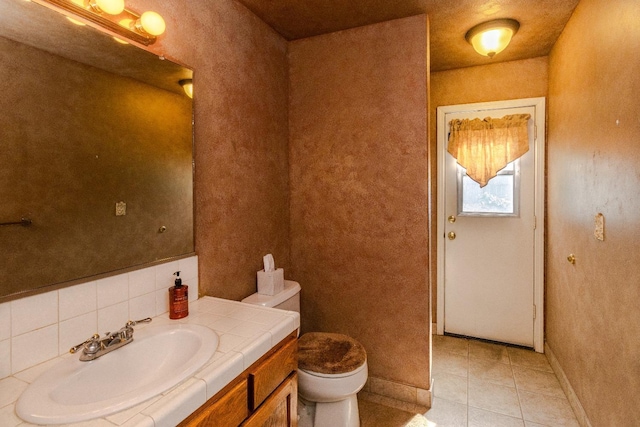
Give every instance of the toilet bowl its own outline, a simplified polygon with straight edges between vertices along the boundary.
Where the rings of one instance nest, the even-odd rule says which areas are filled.
[[[341,334],[311,332],[301,336],[298,343],[298,388],[299,402],[298,407],[299,427],[360,427],[357,399],[357,394],[365,385],[368,375],[367,355],[361,344],[352,338]],[[285,286],[283,291],[273,296],[254,294],[241,301],[248,303],[300,312],[299,298],[300,286],[297,282],[285,280]]]

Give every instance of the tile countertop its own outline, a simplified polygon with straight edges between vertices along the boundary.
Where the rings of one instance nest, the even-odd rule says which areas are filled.
[[[300,326],[299,313],[257,306],[211,297],[204,297],[190,304],[188,317],[178,320],[170,320],[167,313],[153,318],[151,325],[165,324],[173,322],[197,324],[209,327],[218,334],[220,341],[218,348],[210,360],[190,378],[162,394],[133,407],[106,417],[74,424],[72,426],[125,427],[173,427],[189,415],[283,339]],[[0,380],[0,425],[4,427],[11,426],[29,426],[34,425],[23,421],[15,414],[14,405],[23,390],[43,372],[63,358],[79,356],[67,354]],[[134,329],[140,329],[148,325],[139,325]]]

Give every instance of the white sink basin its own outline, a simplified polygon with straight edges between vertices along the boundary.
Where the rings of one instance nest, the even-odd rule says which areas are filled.
[[[23,393],[16,404],[17,414],[26,421],[36,424],[63,424],[103,417],[133,406],[165,391],[191,376],[209,360],[218,346],[218,336],[210,329],[199,325],[181,324],[149,326],[135,331],[134,341],[91,362],[80,362],[77,354],[62,361],[36,379]]]

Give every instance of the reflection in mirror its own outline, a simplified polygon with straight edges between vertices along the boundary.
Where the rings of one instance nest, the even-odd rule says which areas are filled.
[[[94,28],[74,25],[57,12],[39,4],[22,0],[0,0],[0,78],[3,95],[0,99],[0,116],[2,164],[0,171],[0,223],[20,222],[23,217],[32,223],[0,226],[0,301],[51,289],[96,276],[111,274],[169,259],[194,254],[193,221],[192,103],[179,84],[179,80],[192,79],[192,71],[129,44],[121,44]]]

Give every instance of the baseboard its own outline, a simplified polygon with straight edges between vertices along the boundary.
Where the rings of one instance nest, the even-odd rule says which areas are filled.
[[[432,398],[432,387],[428,390],[417,387],[378,378],[374,377],[369,377],[363,389],[358,395],[361,399],[398,409],[408,412],[424,414],[431,406]]]
[[[567,398],[581,427],[592,427],[590,422],[583,407],[558,361],[549,345],[545,341],[545,354],[553,370],[556,375]]]

